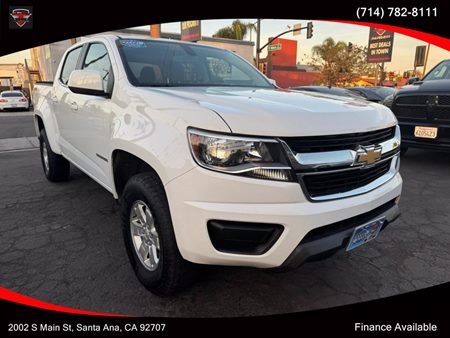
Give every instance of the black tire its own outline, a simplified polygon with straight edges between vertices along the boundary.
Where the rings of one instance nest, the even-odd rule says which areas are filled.
[[[60,155],[53,152],[48,141],[46,133],[43,128],[40,133],[39,142],[40,140],[40,150],[41,160],[45,176],[49,181],[54,182],[59,182],[68,180],[70,173],[70,164],[65,158]],[[44,158],[44,148],[47,152],[48,162],[48,167],[46,166]]]
[[[173,294],[187,287],[195,281],[198,270],[198,266],[183,259],[177,246],[169,208],[164,188],[158,176],[155,173],[148,172],[135,175],[129,179],[123,191],[121,202],[121,216],[123,235],[129,259],[132,266],[138,279],[148,290],[157,295],[161,296],[165,296]],[[159,260],[156,267],[153,271],[146,267],[139,257],[131,235],[130,218],[131,210],[135,202],[142,201],[148,206],[153,217],[154,223],[159,239],[159,243],[160,247],[158,252]]]
[[[401,156],[404,156],[408,150],[410,148],[403,146],[401,146],[400,153]]]

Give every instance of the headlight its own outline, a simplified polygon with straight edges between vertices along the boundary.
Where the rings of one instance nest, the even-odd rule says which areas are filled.
[[[221,172],[238,175],[263,179],[282,181],[292,181],[291,170],[281,145],[277,140],[226,135],[219,134],[192,129],[188,129],[188,136],[191,149],[195,161],[201,166],[208,169]]]
[[[393,100],[394,100],[394,96],[395,95],[391,94],[384,98],[380,103],[388,107],[388,108],[392,108]]]

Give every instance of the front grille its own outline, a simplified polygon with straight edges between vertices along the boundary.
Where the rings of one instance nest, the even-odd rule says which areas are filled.
[[[427,103],[428,97],[429,96],[425,96],[421,95],[423,96],[402,96],[397,98],[396,100],[396,104],[400,104],[417,105],[424,105]]]
[[[395,127],[363,133],[358,133],[322,136],[302,137],[285,137],[281,138],[290,148],[295,153],[300,153],[321,152],[341,150],[354,149],[361,144],[363,146],[377,144],[389,140],[395,136]]]
[[[450,95],[439,95],[439,97],[438,101],[439,105],[450,105]]]
[[[427,110],[426,106],[399,106],[397,104],[393,110],[396,116],[402,118],[412,119],[425,120],[427,117]]]
[[[394,113],[398,118],[406,120],[428,120],[431,122],[438,121],[448,122],[450,119],[450,95],[414,95],[412,96],[401,96],[396,99],[392,106],[392,109]],[[429,100],[434,104],[436,96],[438,96],[437,105],[428,106]]]
[[[298,178],[303,180],[304,185],[308,193],[313,198],[328,195],[347,192],[364,186],[379,178],[388,172],[391,164],[392,159],[387,160],[369,167],[363,168],[358,168],[335,172],[330,173],[312,174],[307,174]]]
[[[434,120],[447,121],[447,123],[450,119],[450,106],[436,106],[433,111],[432,113],[433,115],[432,116]]]

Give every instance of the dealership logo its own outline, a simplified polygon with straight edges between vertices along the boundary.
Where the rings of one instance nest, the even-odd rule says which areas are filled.
[[[428,110],[431,111],[439,104],[439,96],[429,96],[428,100],[426,101],[427,107]]]
[[[383,34],[387,31],[386,30],[378,28],[373,29],[375,30],[376,34],[378,34],[380,36],[385,35]]]
[[[375,146],[359,146],[356,152],[356,157],[354,163],[355,164],[371,165],[379,160],[380,160],[382,152],[382,148],[379,144]]]
[[[11,29],[31,29],[33,25],[32,24],[32,7],[30,6],[26,6],[14,7],[10,6],[9,11],[10,16],[9,27]]]

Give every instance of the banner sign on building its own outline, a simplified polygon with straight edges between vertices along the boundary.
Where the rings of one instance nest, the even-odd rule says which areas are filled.
[[[369,39],[368,48],[367,62],[372,63],[387,62],[391,61],[394,37],[394,33],[382,29],[370,27]]]
[[[181,24],[181,40],[186,41],[190,41],[192,42],[201,40],[201,21],[199,20],[193,20],[189,21],[182,21]]]

